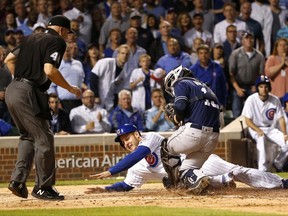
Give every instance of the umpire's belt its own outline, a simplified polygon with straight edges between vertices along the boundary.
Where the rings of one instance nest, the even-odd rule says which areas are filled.
[[[30,80],[24,78],[16,77],[15,76],[14,80],[17,81],[25,83],[32,85],[34,85],[34,82]]]
[[[211,127],[204,126],[192,123],[191,123],[190,127],[193,128],[201,130],[205,132],[214,132],[219,133],[219,128]]]

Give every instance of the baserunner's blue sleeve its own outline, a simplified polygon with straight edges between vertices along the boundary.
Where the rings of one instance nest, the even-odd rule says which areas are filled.
[[[111,167],[108,171],[113,175],[128,169],[144,158],[146,156],[150,154],[151,152],[151,151],[148,147],[144,146],[139,146],[135,151],[129,154],[124,158],[118,162],[115,166]]]
[[[116,191],[118,192],[125,191],[129,191],[133,189],[135,187],[132,187],[127,184],[123,181],[122,182],[118,182],[110,186],[106,186],[105,189],[110,192]]]

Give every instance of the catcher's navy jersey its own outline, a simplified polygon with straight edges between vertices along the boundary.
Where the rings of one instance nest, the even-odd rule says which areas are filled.
[[[174,103],[175,107],[175,112],[177,116],[183,116],[183,122],[184,124],[188,122],[202,126],[212,127],[219,128],[220,125],[219,120],[219,116],[220,112],[219,108],[220,106],[217,98],[210,88],[200,81],[193,78],[184,78],[177,81],[174,85],[174,89],[175,99]]]

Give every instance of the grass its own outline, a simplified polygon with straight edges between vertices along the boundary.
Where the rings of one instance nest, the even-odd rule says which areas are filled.
[[[61,209],[29,210],[20,210],[14,211],[16,210],[10,211],[11,210],[0,211],[1,216],[35,216],[33,215],[42,216],[63,216],[67,215],[72,216],[88,216],[92,215],[103,216],[147,216],[147,215],[168,216],[172,215],[175,216],[191,215],[212,216],[244,216],[242,215],[251,216],[258,216],[262,215],[267,216],[272,214],[265,214],[261,213],[261,214],[245,212],[238,212],[234,211],[209,209],[181,208],[170,208],[156,207],[158,206],[152,207],[142,207],[130,206],[128,207],[107,207],[97,208],[65,209]]]

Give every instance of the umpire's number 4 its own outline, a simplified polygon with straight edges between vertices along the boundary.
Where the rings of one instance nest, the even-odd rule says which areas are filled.
[[[54,62],[55,61],[58,59],[58,54],[59,56],[58,52],[55,52],[51,54],[50,56]]]

